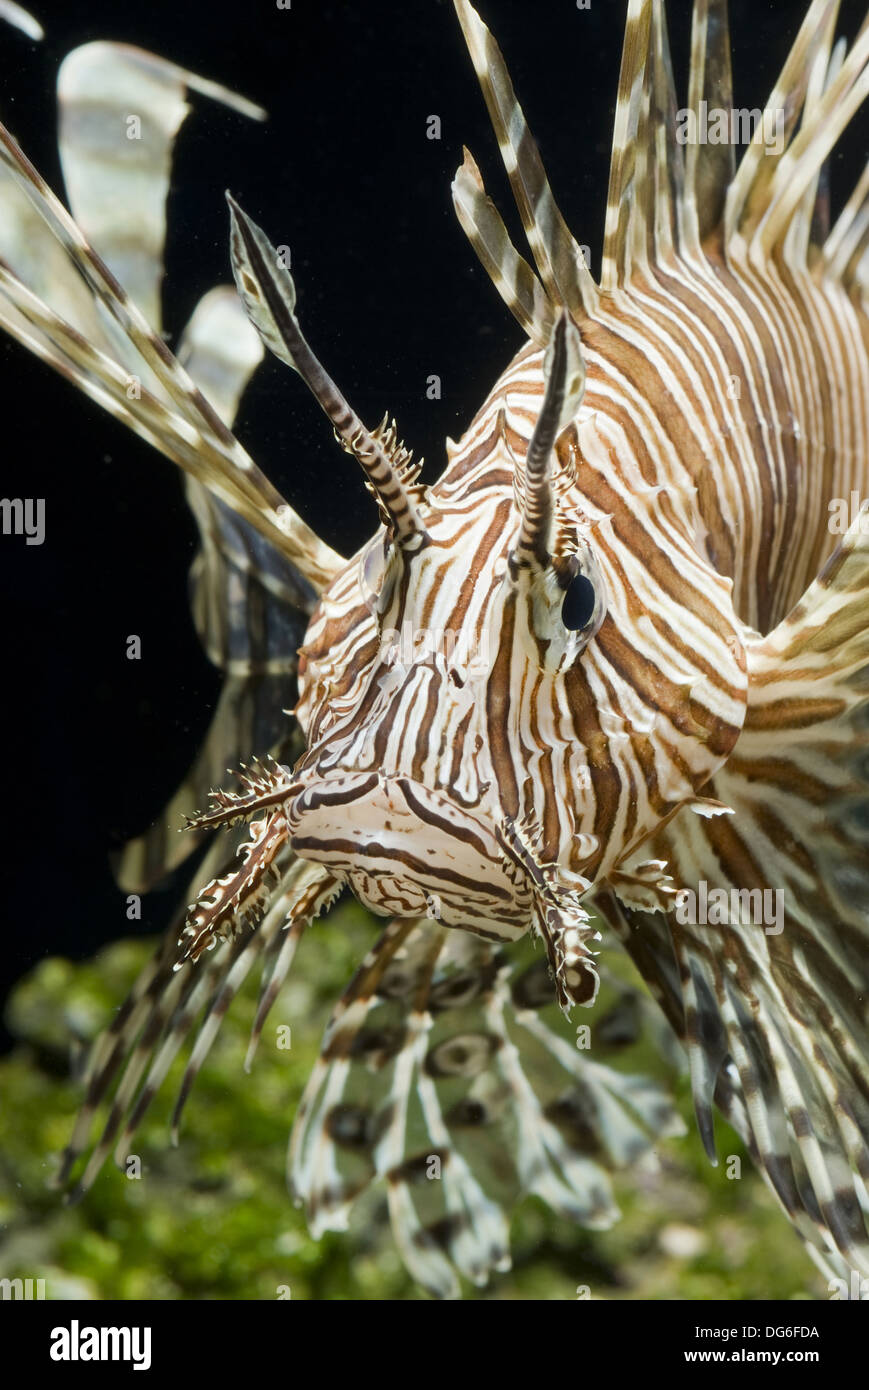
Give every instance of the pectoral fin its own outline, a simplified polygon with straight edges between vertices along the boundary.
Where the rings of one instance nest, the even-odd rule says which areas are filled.
[[[728,761],[704,790],[733,809],[734,815],[702,818],[683,810],[642,848],[642,857],[663,860],[676,883],[696,894],[693,911],[672,909],[665,918],[619,900],[617,883],[594,900],[618,931],[689,1048],[699,1125],[712,1152],[712,1099],[740,1129],[787,1212],[812,1244],[866,1273],[869,1269],[866,1180],[869,1176],[869,595],[869,516],[863,512],[790,617],[765,638],[749,644],[750,690],[745,725]],[[729,905],[725,914],[701,909],[701,894]]]

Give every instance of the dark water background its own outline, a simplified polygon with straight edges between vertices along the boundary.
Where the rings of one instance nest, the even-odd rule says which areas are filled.
[[[38,47],[4,25],[0,38],[0,114],[57,191],[61,186],[55,139],[54,81],[59,60],[79,43],[100,38],[131,41],[264,104],[271,119],[259,126],[198,97],[178,140],[169,210],[165,320],[172,344],[204,291],[229,278],[224,188],[229,187],[277,244],[291,244],[304,331],[358,412],[373,425],[388,407],[434,479],[444,466],[444,435],[459,436],[523,338],[472,254],[451,210],[450,183],[467,143],[523,254],[526,250],[479,89],[451,5],[442,0],[294,1],[287,12],[268,0],[187,5],[168,0],[124,6],[110,0],[51,6],[32,1],[48,35]],[[117,936],[151,933],[165,925],[181,885],[145,900],[142,922],[130,923],[110,871],[108,853],[150,823],[173,791],[209,723],[220,680],[199,650],[185,591],[196,539],[175,469],[17,346],[1,340],[3,494],[46,499],[46,543],[28,548],[15,536],[0,540],[0,579],[3,594],[4,902],[0,987],[11,983],[49,953],[82,958]],[[598,275],[612,122],[626,3],[596,0],[583,12],[570,0],[486,0],[479,8],[500,42],[563,212]],[[269,358],[245,397],[236,432],[296,508],[336,547],[349,554],[374,528],[374,504],[299,380]],[[763,105],[805,9],[804,0],[731,0],[736,107]],[[833,159],[834,214],[852,187],[867,155],[859,119]],[[680,104],[686,103],[690,0],[670,0],[669,13]],[[863,4],[845,3],[840,28],[853,37]],[[127,661],[124,642],[131,632],[142,637],[143,659]],[[442,377],[442,400],[426,400],[426,377]],[[430,114],[441,118],[441,141],[425,138]]]

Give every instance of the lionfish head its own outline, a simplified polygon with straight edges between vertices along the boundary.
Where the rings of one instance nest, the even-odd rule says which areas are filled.
[[[308,744],[301,758],[197,824],[270,807],[238,874],[218,883],[189,927],[196,950],[222,915],[237,923],[239,902],[258,893],[262,873],[285,845],[350,887],[368,908],[394,917],[428,917],[494,940],[511,940],[532,929],[544,939],[563,1005],[594,1000],[597,980],[588,943],[597,936],[582,899],[687,803],[727,758],[741,726],[745,703],[745,658],[728,579],[714,573],[702,549],[703,528],[693,484],[684,488],[672,468],[647,477],[600,374],[607,331],[572,249],[564,252],[577,277],[564,295],[547,295],[505,251],[503,277],[531,341],[506,370],[433,488],[421,487],[418,468],[388,421],[367,430],[320,363],[298,324],[293,276],[265,235],[231,199],[233,269],[240,296],[265,345],[302,377],[330,420],[338,440],[360,464],[383,525],[367,546],[325,584],[300,653],[298,718]],[[453,188],[459,214],[504,248],[469,155]],[[458,6],[480,74],[498,70],[498,56],[468,6]]]
[[[601,625],[607,601],[591,543],[573,531],[569,544],[557,504],[570,463],[555,467],[555,446],[577,409],[585,380],[577,331],[565,316],[561,320],[548,357],[546,390],[520,478],[505,471],[510,449],[505,430],[478,491],[462,486],[455,469],[427,495],[407,484],[403,453],[391,430],[378,436],[407,495],[398,508],[383,488],[378,498],[387,523],[329,588],[313,620],[301,656],[299,717],[310,745],[294,771],[300,785],[289,815],[295,851],[343,871],[357,895],[375,910],[401,915],[433,911],[448,925],[468,925],[496,936],[523,930],[529,919],[532,883],[510,846],[521,838],[518,819],[538,821],[531,850],[536,861],[555,850],[552,817],[547,842],[540,836],[546,813],[517,782],[525,720],[511,692],[539,683],[534,705],[553,698]],[[569,754],[569,739],[554,725],[544,734],[558,760]]]
[[[309,745],[294,769],[285,810],[294,852],[329,867],[371,910],[393,916],[425,916],[501,941],[535,930],[543,937],[566,1004],[593,1000],[597,981],[587,943],[596,936],[581,899],[639,837],[690,797],[721,750],[721,732],[700,715],[680,731],[660,716],[664,687],[674,667],[653,621],[637,617],[648,608],[644,561],[612,533],[611,518],[583,496],[583,448],[593,450],[598,437],[585,403],[586,373],[580,334],[568,312],[559,313],[545,351],[525,355],[522,398],[504,378],[435,487],[423,490],[392,425],[353,441],[385,525],[326,589],[300,654],[300,699],[296,711]],[[626,742],[661,768],[661,799],[617,818],[614,770]],[[639,623],[640,680],[626,669],[613,686],[625,637]],[[681,687],[701,685],[700,662],[680,670]],[[667,761],[676,738],[680,757]]]

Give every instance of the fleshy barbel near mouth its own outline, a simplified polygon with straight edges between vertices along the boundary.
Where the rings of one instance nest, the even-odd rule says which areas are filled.
[[[314,780],[294,797],[287,807],[287,820],[293,849],[300,857],[319,861],[347,874],[354,886],[357,873],[366,881],[384,880],[414,886],[423,905],[427,896],[487,904],[494,915],[512,920],[519,911],[516,870],[506,859],[492,823],[452,800],[446,792],[429,790],[409,778],[374,772],[336,771]]]

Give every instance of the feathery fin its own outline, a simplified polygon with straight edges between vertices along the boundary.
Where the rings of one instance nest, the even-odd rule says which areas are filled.
[[[304,1201],[312,1234],[347,1228],[354,1206],[375,1183],[385,1184],[394,1235],[410,1273],[436,1297],[457,1297],[460,1275],[482,1285],[491,1271],[509,1268],[509,1213],[524,1192],[534,1192],[568,1219],[599,1229],[617,1219],[608,1170],[654,1162],[650,1149],[656,1137],[683,1129],[659,1084],[616,1069],[577,1050],[555,1008],[556,992],[543,960],[534,959],[527,942],[502,952],[476,937],[445,930],[429,920],[400,919],[389,923],[334,1010],[293,1128],[287,1168],[291,1189]],[[634,1021],[624,1044],[638,1040],[643,1001],[620,983],[617,1007],[631,1004]]]

